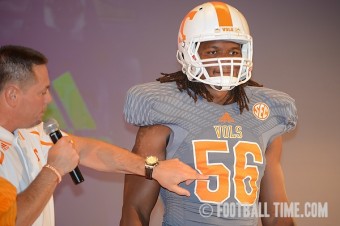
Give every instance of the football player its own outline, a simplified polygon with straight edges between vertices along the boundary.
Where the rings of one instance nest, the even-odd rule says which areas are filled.
[[[184,18],[179,28],[177,59],[182,66],[182,70],[171,74],[164,74],[158,81],[134,86],[129,90],[124,110],[127,121],[140,127],[137,135],[133,152],[145,157],[149,157],[151,161],[146,163],[147,171],[146,178],[126,174],[125,180],[124,199],[121,225],[149,225],[150,215],[160,192],[164,205],[165,212],[162,226],[177,225],[233,225],[257,225],[261,216],[263,225],[294,225],[293,218],[277,216],[274,206],[275,202],[288,202],[280,160],[282,148],[282,134],[294,129],[297,120],[296,107],[293,99],[288,94],[263,87],[251,79],[253,64],[253,41],[245,18],[237,9],[223,2],[207,2],[192,9]],[[198,180],[189,185],[181,184],[191,192],[191,197],[177,195],[161,187],[152,177],[152,169],[157,166],[157,160],[177,158],[206,175],[210,175],[209,180]]]

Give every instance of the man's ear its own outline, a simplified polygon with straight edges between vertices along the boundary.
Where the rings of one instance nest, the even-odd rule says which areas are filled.
[[[19,92],[19,87],[18,87],[15,85],[8,85],[4,90],[5,99],[7,103],[9,106],[14,107],[16,106],[18,102]]]

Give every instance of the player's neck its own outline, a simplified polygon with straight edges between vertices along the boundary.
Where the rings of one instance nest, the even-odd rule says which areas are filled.
[[[213,97],[213,102],[217,104],[224,105],[227,100],[227,99],[229,96],[229,91],[218,91],[213,89],[209,86],[207,86],[207,88],[209,92]]]

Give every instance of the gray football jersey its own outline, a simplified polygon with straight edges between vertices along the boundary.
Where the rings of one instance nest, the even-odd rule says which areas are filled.
[[[191,226],[200,225],[257,225],[258,219],[261,215],[258,205],[260,183],[263,176],[266,162],[265,155],[266,148],[275,137],[291,130],[296,126],[297,116],[294,100],[285,93],[261,87],[245,87],[249,102],[249,111],[245,110],[241,115],[237,103],[226,105],[219,105],[201,98],[196,102],[185,92],[180,92],[174,82],[170,83],[151,82],[135,86],[128,91],[124,111],[127,122],[138,126],[161,124],[168,126],[172,130],[166,152],[167,159],[178,158],[201,173],[210,176],[209,180],[196,181],[188,186],[183,183],[180,185],[191,192],[191,197],[180,196],[162,188],[161,193],[165,208],[163,225],[187,225]]]

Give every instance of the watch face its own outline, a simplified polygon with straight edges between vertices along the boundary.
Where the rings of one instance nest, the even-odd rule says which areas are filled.
[[[153,165],[157,163],[158,162],[158,158],[155,156],[147,156],[145,162],[146,160],[146,164],[151,165]]]

